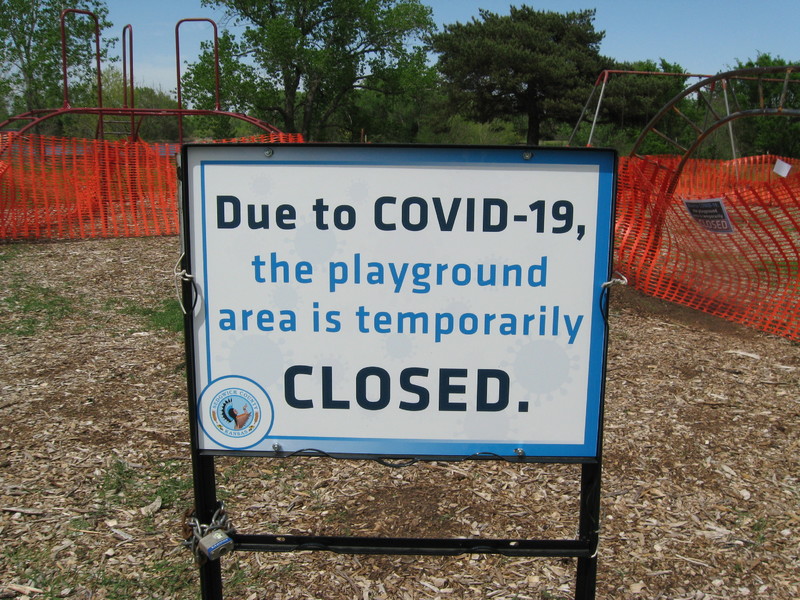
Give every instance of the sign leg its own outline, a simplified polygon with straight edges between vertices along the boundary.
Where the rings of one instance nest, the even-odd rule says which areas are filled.
[[[575,600],[594,600],[596,595],[597,556],[578,558]]]
[[[195,509],[197,518],[203,523],[210,523],[217,508],[214,462],[213,456],[201,456],[195,452],[193,458],[194,470]],[[222,581],[220,559],[213,561],[209,560],[202,564],[199,569],[201,593],[202,600],[223,600]]]
[[[579,530],[579,538],[588,541],[594,552],[592,556],[578,558],[577,568],[575,600],[594,600],[596,595],[597,559],[597,549],[599,540],[600,488],[601,462],[587,463],[582,465],[581,478],[581,496]]]

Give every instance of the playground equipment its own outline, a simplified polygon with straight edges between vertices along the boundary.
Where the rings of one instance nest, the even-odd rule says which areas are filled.
[[[800,340],[800,157],[765,154],[742,157],[736,127],[754,119],[796,119],[800,117],[799,66],[778,66],[740,70],[709,76],[659,73],[655,75],[700,80],[686,87],[659,111],[638,136],[630,155],[620,158],[615,233],[615,268],[643,292],[795,340]],[[104,108],[100,73],[99,28],[94,14],[70,8],[61,14],[64,100],[60,108],[31,111],[0,123],[0,240],[172,235],[178,233],[176,157],[180,144],[149,144],[139,139],[138,132],[143,118],[178,118],[179,142],[183,141],[183,118],[192,115],[221,115],[248,122],[262,132],[250,138],[229,141],[303,142],[300,135],[283,133],[270,124],[248,116],[220,110],[217,25],[208,19],[184,19],[175,25],[178,108],[168,109],[136,108],[134,95],[133,32],[129,24],[123,30],[123,106]],[[215,62],[215,110],[184,109],[180,67],[180,27],[191,21],[206,21],[213,26]],[[97,74],[97,107],[71,107],[69,98],[65,40],[65,17],[72,12],[94,18]],[[65,113],[97,115],[96,139],[66,139],[35,134],[36,125]],[[592,143],[610,77],[649,74],[605,70],[599,77],[570,141],[574,142],[586,115],[593,115],[587,146]],[[643,153],[655,138],[674,152],[668,155],[650,155]],[[702,158],[710,145],[720,146],[727,142],[724,157]],[[104,139],[122,120],[127,125],[121,140]],[[689,100],[704,108],[689,114],[680,108]]]
[[[0,239],[37,239],[169,235],[178,234],[176,167],[175,157],[183,140],[183,118],[189,116],[222,116],[246,122],[260,130],[260,134],[242,140],[274,143],[303,142],[300,135],[283,133],[271,124],[249,116],[221,110],[217,25],[211,19],[183,19],[175,25],[177,108],[141,108],[135,106],[135,97],[132,25],[125,25],[122,39],[123,95],[121,108],[104,106],[101,66],[99,21],[92,12],[67,8],[61,14],[63,101],[59,108],[33,110],[10,118],[0,124]],[[188,109],[183,106],[180,59],[180,26],[190,22],[208,22],[213,28],[215,67],[215,109]],[[73,13],[94,19],[97,104],[93,107],[75,107],[70,103],[66,39],[66,17]],[[74,114],[94,115],[98,118],[95,139],[61,138],[36,134],[36,127],[49,119]],[[139,129],[144,118],[175,118],[178,122],[178,143],[151,144],[140,140]],[[122,134],[122,139],[106,140],[114,127],[115,138]]]
[[[739,70],[708,77],[688,87],[666,104],[641,132],[629,156],[620,158],[615,233],[615,268],[627,277],[631,284],[645,293],[795,340],[800,339],[800,157],[767,155],[740,157],[735,124],[746,119],[797,119],[800,115],[800,92],[796,89],[799,66],[778,66]],[[697,158],[703,144],[721,132],[730,145],[728,160]],[[669,144],[679,154],[655,156],[640,154],[641,149],[653,135]],[[707,109],[692,119],[679,108],[688,97]],[[748,85],[750,94],[736,93],[739,86]],[[601,92],[595,112],[595,123],[602,97]]]
[[[104,126],[109,116],[129,119],[130,128],[128,136],[131,141],[138,141],[138,129],[144,117],[168,117],[177,118],[179,123],[179,144],[183,142],[183,118],[187,116],[224,116],[246,122],[259,129],[269,136],[276,136],[283,141],[297,141],[291,137],[282,140],[283,133],[271,124],[247,115],[222,110],[220,101],[219,46],[217,25],[213,20],[205,18],[192,18],[179,20],[175,27],[176,63],[178,108],[141,108],[135,106],[135,95],[133,57],[133,30],[131,24],[123,27],[122,46],[123,78],[123,107],[104,107],[102,79],[99,22],[97,16],[89,11],[77,9],[65,9],[61,14],[61,39],[63,102],[59,108],[35,110],[11,117],[0,124],[0,131],[8,130],[12,125],[17,136],[27,132],[44,121],[67,114],[83,114],[96,115],[98,119],[96,138],[102,140],[107,132]],[[215,78],[215,109],[188,109],[183,106],[180,58],[180,26],[191,22],[207,22],[213,27]],[[66,18],[69,14],[81,14],[93,19],[95,26],[95,47],[97,107],[76,107],[71,105],[69,94]]]

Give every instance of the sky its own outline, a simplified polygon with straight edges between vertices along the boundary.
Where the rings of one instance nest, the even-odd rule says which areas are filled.
[[[445,24],[470,21],[481,8],[500,14],[508,14],[510,5],[528,5],[535,9],[564,12],[596,8],[595,29],[606,33],[600,49],[602,54],[619,61],[654,60],[664,59],[682,66],[686,72],[710,75],[733,69],[738,60],[754,59],[760,53],[767,53],[794,62],[800,62],[797,25],[800,20],[800,0],[772,0],[763,3],[750,0],[532,0],[511,2],[507,0],[421,0],[433,9],[434,20],[440,29]],[[190,18],[209,18],[221,22],[223,13],[200,6],[200,0],[107,0],[109,19],[114,25],[105,35],[121,38],[123,26],[132,25],[135,83],[170,91],[175,89],[176,76],[175,49],[175,27],[178,20]],[[200,41],[212,39],[212,27],[204,22],[188,22],[180,26],[181,58],[191,60],[198,52]],[[118,55],[122,47],[119,42],[114,51]]]

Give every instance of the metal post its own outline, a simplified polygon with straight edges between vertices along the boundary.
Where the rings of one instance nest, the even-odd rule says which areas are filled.
[[[65,16],[68,14],[80,14],[91,17],[94,22],[95,44],[96,75],[98,108],[103,108],[101,58],[100,31],[99,20],[95,14],[87,10],[75,9],[66,9],[61,12],[60,21],[61,39],[63,90],[63,104],[62,108],[70,108],[68,88],[67,41]],[[98,117],[98,128],[99,138],[103,140],[103,116],[101,111]]]
[[[601,462],[595,463],[586,463],[582,465],[581,478],[581,498],[579,524],[579,538],[588,542],[593,551],[592,555],[588,557],[578,557],[577,562],[577,567],[575,600],[595,600],[596,594],[597,564],[598,566],[597,552],[599,537],[600,494],[600,484]]]
[[[215,111],[221,111],[220,94],[219,42],[217,23],[209,18],[187,18],[177,22],[175,28],[176,60],[176,92],[179,111],[178,116],[179,143],[183,144],[183,108],[180,53],[180,28],[183,23],[190,22],[208,22],[212,27],[213,31],[214,53],[215,85]]]
[[[595,83],[589,96],[584,106],[576,124],[567,142],[567,146],[572,146],[573,141],[582,123],[587,110],[597,88],[597,83]]]
[[[134,73],[133,50],[133,30],[131,24],[126,24],[123,29],[122,38],[123,85],[123,108],[128,108],[132,109],[130,113],[130,128],[129,139],[136,140],[135,113],[135,96]],[[130,86],[130,97],[128,93],[128,86]]]
[[[604,77],[593,120],[592,125],[587,143],[587,147],[591,147],[594,133],[604,95],[606,84],[608,80],[608,73],[606,73]]]
[[[203,523],[210,523],[217,506],[214,466],[214,460],[212,456],[200,456],[196,450],[193,453],[194,484],[195,496],[195,509],[197,518]],[[220,559],[212,561],[207,559],[199,568],[201,595],[202,600],[223,600],[223,587],[222,583]]]
[[[732,121],[728,121],[728,131],[731,145],[732,157],[734,160],[738,158],[734,135],[732,127]],[[730,116],[731,113],[730,108],[727,91],[728,85],[728,80],[722,80],[722,84],[723,94],[726,111],[726,116]],[[737,166],[737,173],[738,171],[738,164]]]
[[[215,474],[214,457],[201,455],[199,448],[199,428],[197,415],[196,392],[194,373],[192,315],[195,291],[193,287],[191,277],[182,277],[182,298],[183,306],[188,307],[184,315],[185,344],[187,360],[187,379],[188,405],[194,495],[195,501],[195,515],[200,523],[211,523],[218,505],[217,500]],[[223,591],[220,560],[204,562],[199,568],[201,595],[202,600],[223,600]],[[191,262],[187,244],[181,266],[185,274],[189,270]],[[188,215],[183,213],[184,226],[181,232],[181,245],[186,243],[185,234],[188,230]],[[185,197],[187,193],[184,183],[181,193]]]

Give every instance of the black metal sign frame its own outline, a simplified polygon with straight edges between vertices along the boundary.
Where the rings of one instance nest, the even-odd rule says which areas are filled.
[[[389,555],[425,555],[454,556],[464,554],[496,554],[513,557],[561,557],[577,559],[575,600],[591,600],[595,598],[598,561],[597,554],[599,535],[602,456],[602,429],[605,386],[605,363],[607,338],[604,334],[602,353],[603,374],[600,390],[599,422],[596,455],[589,457],[539,457],[521,456],[504,459],[515,463],[569,463],[581,465],[579,500],[578,531],[575,539],[466,539],[460,538],[325,536],[231,533],[235,551],[288,552],[313,550],[347,554]],[[192,307],[197,300],[197,290],[192,265],[190,237],[192,233],[188,216],[191,201],[186,166],[186,145],[182,153],[183,168],[180,176],[182,187],[182,238],[183,254],[181,265],[183,306],[187,308],[185,319],[185,339],[190,430],[196,519],[202,523],[210,523],[219,506],[216,486],[215,457],[226,454],[248,456],[245,452],[212,451],[201,449],[195,371],[195,339]],[[224,600],[220,560],[205,561],[199,568],[202,600]],[[608,287],[601,293],[599,310],[605,321],[608,307]],[[277,451],[270,453],[250,453],[250,456],[268,455],[277,458],[290,455]],[[423,460],[454,460],[447,456],[408,457]],[[614,174],[612,180],[616,181],[616,155],[611,151],[602,151],[613,154]],[[498,458],[489,456],[474,456],[475,459],[490,460]],[[610,199],[612,215],[616,183]],[[610,253],[609,249],[608,279],[611,275]],[[305,454],[297,451],[292,456]],[[320,455],[311,451],[308,455]]]

